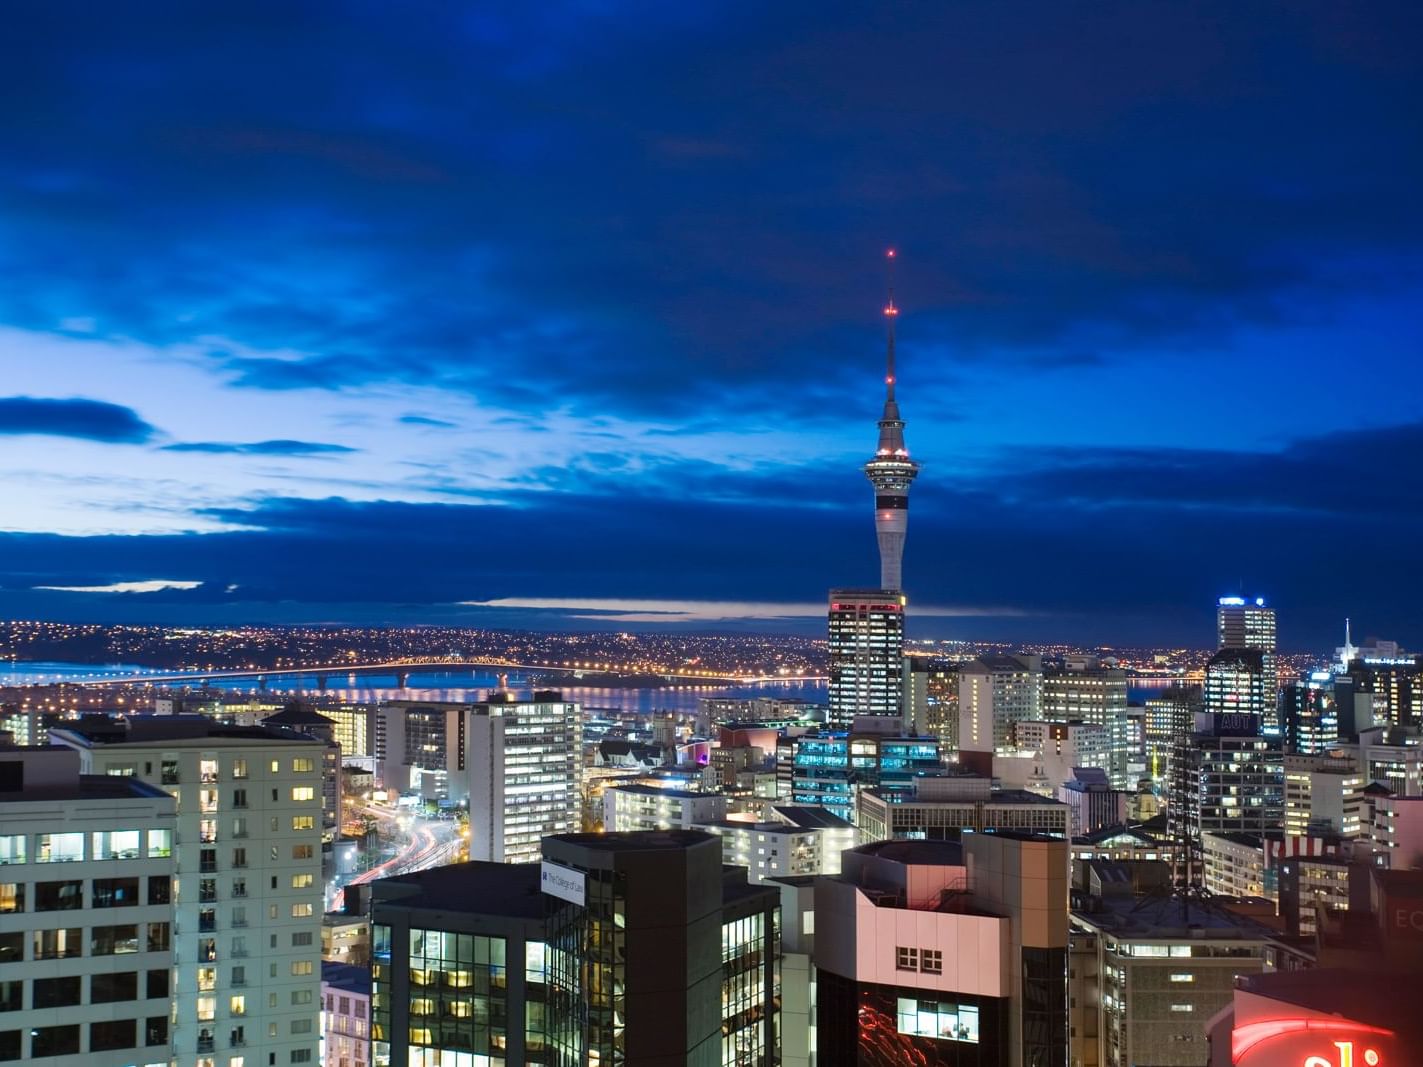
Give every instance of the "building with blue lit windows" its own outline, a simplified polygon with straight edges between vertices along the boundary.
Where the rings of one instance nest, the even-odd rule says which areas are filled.
[[[891,792],[911,792],[917,779],[942,775],[945,769],[940,742],[937,737],[902,737],[875,731],[876,719],[868,717],[857,719],[850,732],[822,731],[792,739],[792,804],[822,807],[853,822],[857,794],[864,788],[877,788]]]

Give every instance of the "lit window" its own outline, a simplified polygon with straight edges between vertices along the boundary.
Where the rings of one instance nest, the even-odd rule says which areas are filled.
[[[312,801],[315,797],[314,787],[308,786],[300,786],[291,788],[291,797],[292,801]]]
[[[1188,973],[1172,973],[1169,980],[1174,983],[1192,983],[1195,979],[1195,975]]]

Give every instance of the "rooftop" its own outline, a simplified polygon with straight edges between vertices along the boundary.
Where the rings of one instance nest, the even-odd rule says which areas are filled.
[[[809,829],[853,829],[853,823],[838,815],[825,809],[816,807],[791,805],[774,805],[773,809],[777,815],[798,827]]]
[[[717,840],[714,836],[703,831],[689,830],[647,830],[606,833],[570,833],[553,835],[553,839],[593,850],[612,852],[669,851],[682,850],[705,842]]]
[[[188,740],[221,739],[294,743],[319,743],[317,739],[282,728],[261,726],[242,726],[223,724],[203,715],[185,715],[161,716],[137,715],[121,720],[114,720],[99,716],[86,716],[55,731],[75,738],[89,747],[108,744],[122,744],[162,743]]]
[[[323,960],[321,965],[322,979],[323,983],[341,991],[368,997],[371,992],[371,969],[366,967]]]
[[[540,886],[540,865],[536,863],[510,864],[481,861],[471,861],[395,876],[372,883],[375,905],[514,918],[542,919],[545,905]]]
[[[58,800],[106,800],[171,798],[171,794],[134,777],[105,775],[78,775],[77,779],[52,785],[29,786],[20,792],[0,792],[0,804],[35,802],[52,802]]]
[[[1196,898],[1170,895],[1164,893],[1093,897],[1088,907],[1072,909],[1072,921],[1088,924],[1124,940],[1139,940],[1147,937],[1168,940],[1222,940],[1265,941],[1272,937],[1272,931],[1247,917],[1227,910],[1204,897]]]
[[[857,854],[870,856],[906,865],[935,866],[964,866],[963,846],[957,842],[917,840],[884,840],[861,845],[850,851]]]
[[[609,785],[605,791],[613,791],[643,795],[650,795],[680,798],[709,798],[719,795],[711,793],[665,788],[636,783],[623,785]]]

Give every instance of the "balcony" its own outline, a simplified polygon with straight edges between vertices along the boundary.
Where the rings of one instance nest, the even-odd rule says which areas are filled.
[[[215,1041],[212,1035],[208,1034],[200,1034],[196,1043],[196,1051],[201,1054],[204,1053],[212,1053],[214,1050]]]

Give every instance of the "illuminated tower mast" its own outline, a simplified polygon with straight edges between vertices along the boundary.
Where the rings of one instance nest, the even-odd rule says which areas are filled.
[[[886,397],[882,417],[879,421],[879,440],[874,458],[865,465],[864,471],[875,489],[875,522],[881,562],[880,589],[900,591],[902,586],[902,557],[907,528],[908,490],[918,471],[918,464],[910,459],[904,441],[904,425],[895,396],[895,323],[898,312],[894,302],[892,268],[896,252],[892,249],[886,253],[890,272],[889,299],[884,311],[887,323],[887,358]]]

